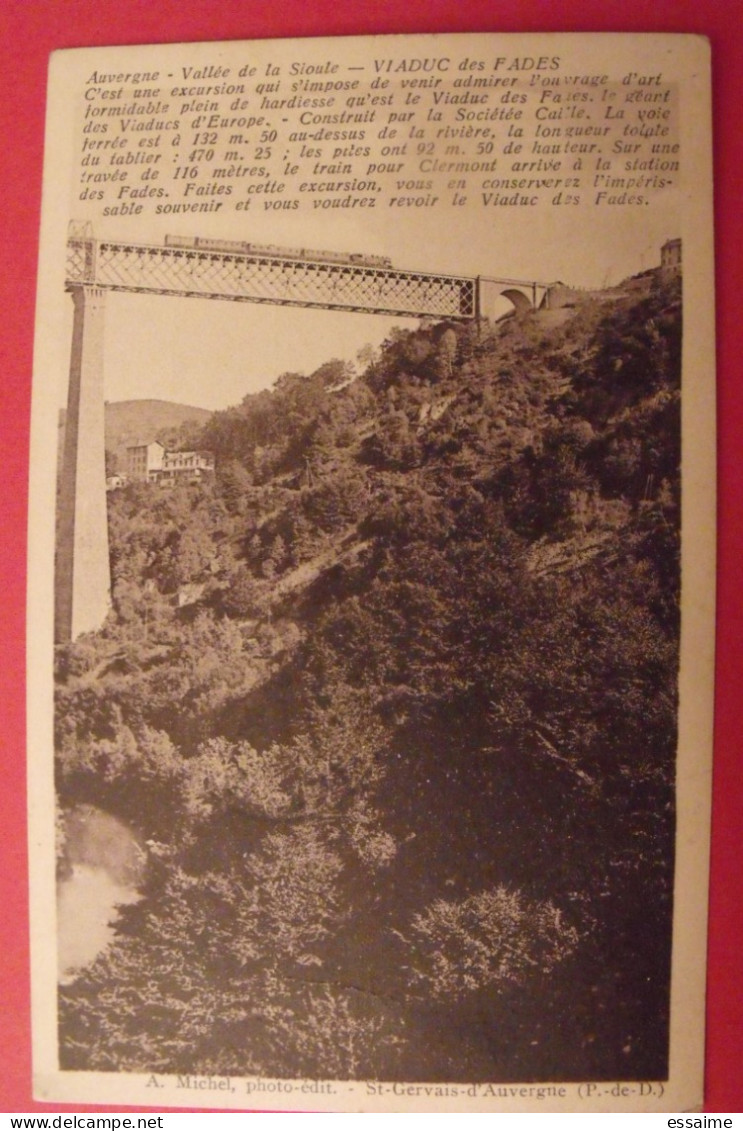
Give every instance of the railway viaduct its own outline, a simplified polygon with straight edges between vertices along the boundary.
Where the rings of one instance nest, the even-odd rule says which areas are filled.
[[[100,627],[109,611],[111,587],[105,487],[104,397],[103,390],[105,305],[109,291],[258,303],[466,322],[494,316],[500,299],[506,297],[518,311],[549,305],[556,285],[530,281],[406,271],[382,264],[377,257],[352,256],[324,259],[320,252],[271,249],[271,253],[233,249],[223,241],[194,240],[192,245],[97,241],[89,224],[71,224],[67,245],[66,288],[73,298],[74,314],[55,570],[55,640],[61,644]]]

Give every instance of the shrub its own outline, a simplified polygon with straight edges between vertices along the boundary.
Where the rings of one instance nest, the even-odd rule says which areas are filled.
[[[579,939],[578,931],[566,923],[560,910],[550,901],[529,901],[521,893],[500,886],[457,902],[438,899],[425,911],[413,918],[418,964],[415,974],[420,985],[437,999],[456,997],[488,987],[501,990],[510,985],[524,983],[532,974],[547,973],[573,951]]]

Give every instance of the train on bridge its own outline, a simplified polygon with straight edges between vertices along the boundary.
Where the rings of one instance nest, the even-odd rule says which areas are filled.
[[[392,268],[392,263],[389,257],[356,253],[341,253],[332,251],[301,248],[290,248],[274,245],[232,240],[171,235],[165,235],[165,243],[167,247],[192,250],[209,251],[301,261],[379,268]]]

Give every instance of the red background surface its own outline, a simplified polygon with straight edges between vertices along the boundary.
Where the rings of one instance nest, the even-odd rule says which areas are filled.
[[[29,411],[47,59],[53,49],[93,45],[323,35],[465,31],[667,31],[705,34],[711,39],[714,70],[717,324],[719,389],[719,502],[718,643],[712,877],[708,978],[706,1111],[743,1111],[743,905],[738,851],[742,789],[737,756],[743,703],[743,602],[739,563],[743,554],[743,465],[737,454],[743,434],[743,339],[738,301],[743,289],[743,197],[741,84],[743,80],[743,6],[736,0],[561,0],[470,0],[460,4],[445,0],[290,0],[260,5],[243,0],[47,0],[0,0],[0,117],[3,160],[0,166],[0,228],[4,250],[0,279],[0,483],[0,641],[0,847],[0,1112],[64,1110],[31,1100],[27,900],[24,664],[25,556]]]

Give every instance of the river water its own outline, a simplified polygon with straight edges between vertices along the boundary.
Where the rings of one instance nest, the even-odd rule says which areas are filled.
[[[66,982],[91,963],[113,939],[118,906],[137,902],[140,897],[139,888],[143,879],[146,855],[136,836],[128,826],[104,811],[89,805],[79,805],[65,813],[66,840],[63,873],[57,884],[58,964],[60,981]]]

